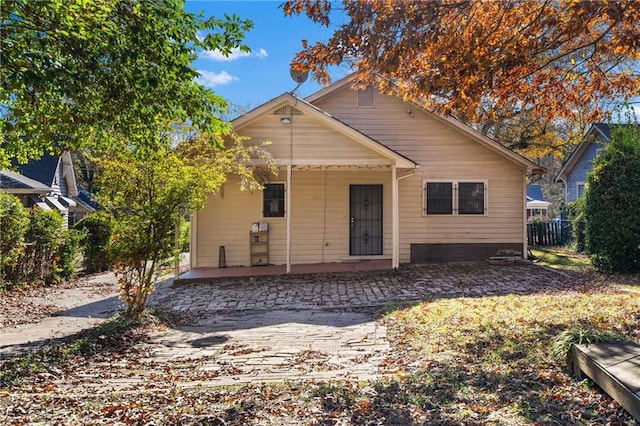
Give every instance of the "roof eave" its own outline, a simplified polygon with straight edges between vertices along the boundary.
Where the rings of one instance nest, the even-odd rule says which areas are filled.
[[[416,168],[418,164],[410,159],[405,157],[376,141],[359,131],[336,119],[326,112],[313,105],[305,100],[296,97],[289,93],[286,93],[276,98],[233,120],[232,124],[235,130],[239,130],[246,126],[266,113],[285,105],[290,105],[303,111],[325,123],[326,125],[340,133],[360,143],[369,149],[392,161],[399,168]]]

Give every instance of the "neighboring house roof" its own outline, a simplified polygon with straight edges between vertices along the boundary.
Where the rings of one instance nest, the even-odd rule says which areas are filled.
[[[527,199],[528,201],[533,200],[544,201],[544,198],[541,187],[539,184],[529,184],[531,185],[527,185]]]
[[[599,140],[603,142],[609,142],[611,137],[611,129],[608,123],[593,123],[581,141],[569,156],[561,169],[557,174],[555,178],[556,182],[566,180],[568,175],[569,175],[588,147],[594,140]]]
[[[585,135],[582,140],[569,156],[561,169],[555,177],[555,181],[566,181],[567,178],[592,142],[598,141],[605,144],[611,140],[612,129],[616,127],[629,127],[638,126],[635,124],[623,124],[593,123]]]
[[[527,187],[527,197],[526,195],[527,203],[527,208],[532,209],[548,209],[551,204],[550,202],[544,201],[544,198],[540,184],[528,184]]]
[[[90,192],[83,188],[78,188],[78,195],[73,199],[82,205],[86,209],[91,212],[97,210],[99,206],[98,204],[92,196]]]
[[[308,102],[289,93],[285,93],[252,110],[233,120],[232,123],[235,129],[238,130],[247,125],[264,114],[281,107],[287,105],[297,108],[322,122],[329,127],[359,143],[384,157],[396,162],[396,166],[400,168],[415,168],[419,166],[416,162],[401,154],[391,149],[354,128],[335,118],[330,114],[320,109]],[[277,163],[279,159],[275,159]]]
[[[68,193],[61,195],[71,197],[76,195],[78,190],[73,170],[71,156],[69,152],[65,152],[58,157],[46,153],[38,160],[34,160],[22,165],[16,165],[18,172],[23,175],[32,179],[40,182],[51,187],[54,185],[56,174],[61,166],[62,168],[62,175],[65,180]]]
[[[414,102],[409,102],[415,107],[435,118],[458,130],[475,141],[498,153],[508,159],[527,168],[527,174],[541,174],[546,171],[543,167],[513,151],[501,144],[469,126],[453,116],[443,116],[425,108],[421,105]],[[351,74],[322,89],[306,98],[305,102],[314,103],[330,94],[351,84],[355,74]]]
[[[19,173],[30,178],[40,182],[46,185],[51,186],[54,180],[55,175],[60,159],[59,157],[54,157],[47,153],[45,153],[41,159],[31,161],[26,164],[16,166]]]
[[[13,194],[48,194],[52,192],[52,188],[36,180],[30,178],[19,173],[5,170],[0,171],[0,190]]]

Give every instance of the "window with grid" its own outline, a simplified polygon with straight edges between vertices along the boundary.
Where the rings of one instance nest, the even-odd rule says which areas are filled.
[[[426,187],[426,214],[453,214],[453,184],[450,182],[427,182]]]
[[[485,199],[484,192],[484,183],[472,182],[460,182],[458,185],[458,214],[485,214],[485,207],[484,203]]]
[[[424,213],[428,215],[482,215],[486,213],[486,182],[462,182],[454,181],[446,182],[430,181],[425,183],[424,188]]]
[[[263,194],[263,217],[285,217],[285,185],[282,183],[270,183],[264,185]]]

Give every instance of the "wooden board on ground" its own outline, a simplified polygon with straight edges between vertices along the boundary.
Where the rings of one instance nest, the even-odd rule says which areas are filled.
[[[570,365],[575,375],[580,377],[583,373],[591,379],[630,413],[640,423],[640,344],[633,342],[621,342],[619,343],[602,343],[586,345],[572,345],[570,357]]]

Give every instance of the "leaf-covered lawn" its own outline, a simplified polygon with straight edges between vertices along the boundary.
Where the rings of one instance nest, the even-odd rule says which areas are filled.
[[[424,393],[440,395],[439,409],[456,421],[466,423],[495,421],[510,424],[542,424],[607,423],[625,418],[624,414],[586,382],[576,382],[567,374],[564,357],[551,355],[563,330],[595,330],[640,341],[640,298],[624,291],[603,287],[584,291],[529,295],[441,300],[394,311],[385,317],[395,336],[398,354],[409,352],[403,359],[415,359],[414,368],[419,371],[417,379],[409,375],[408,380],[426,382],[420,376],[431,377],[432,383]]]
[[[633,420],[619,405],[594,387],[588,380],[576,381],[568,374],[563,357],[552,353],[563,331],[588,330],[640,341],[640,296],[621,284],[629,283],[633,289],[635,277],[605,277],[594,274],[594,280],[580,291],[434,300],[413,305],[394,305],[381,312],[379,320],[387,326],[392,346],[391,355],[380,365],[385,377],[379,380],[322,382],[314,381],[217,387],[206,382],[217,374],[234,374],[232,364],[217,372],[203,369],[203,359],[160,364],[149,358],[145,341],[149,330],[173,324],[185,318],[155,315],[142,322],[115,320],[60,346],[46,348],[3,363],[0,367],[0,424],[102,424],[267,425],[385,425],[437,424],[558,425],[583,424],[633,425]],[[309,351],[305,357],[322,356]],[[309,363],[323,369],[323,362]]]

